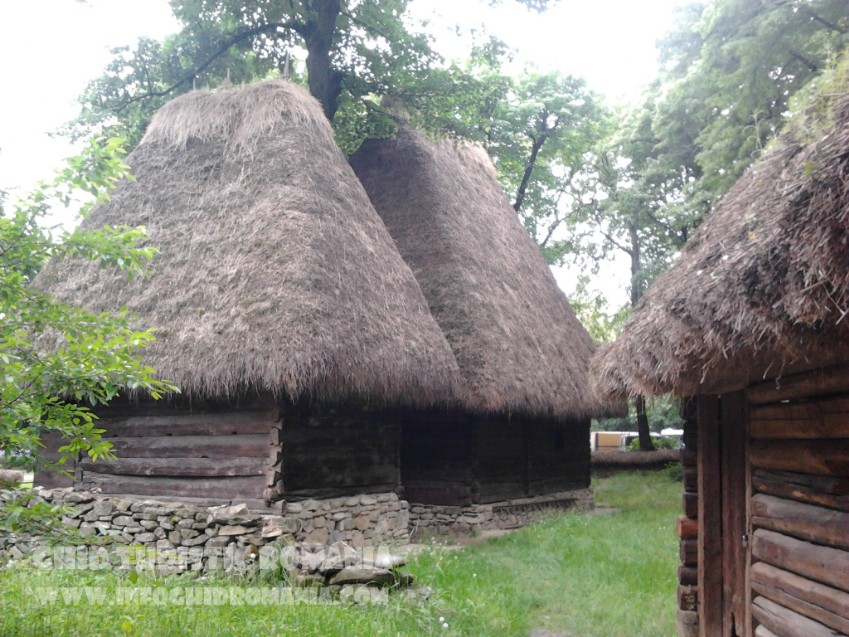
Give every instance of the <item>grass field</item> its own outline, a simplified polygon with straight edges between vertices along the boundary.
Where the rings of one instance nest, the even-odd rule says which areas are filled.
[[[0,635],[162,636],[335,635],[426,635],[523,636],[538,628],[573,637],[673,637],[675,633],[675,575],[678,557],[673,529],[681,495],[680,485],[660,473],[623,473],[594,482],[597,505],[617,508],[615,512],[553,516],[521,531],[468,546],[461,550],[431,544],[409,566],[420,584],[432,587],[434,592],[427,602],[414,602],[393,596],[384,604],[344,605],[320,603],[188,605],[167,600],[185,600],[200,587],[234,587],[236,595],[248,601],[275,585],[269,581],[252,583],[221,579],[202,582],[183,577],[132,577],[106,572],[14,568],[0,571]],[[120,605],[45,601],[45,589],[63,588],[78,592],[88,585],[110,597],[140,587],[162,593],[154,598],[166,603],[150,605],[137,602]]]

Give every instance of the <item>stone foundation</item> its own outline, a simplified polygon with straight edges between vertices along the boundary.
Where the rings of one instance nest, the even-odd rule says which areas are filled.
[[[592,509],[594,505],[591,489],[578,490],[492,503],[463,506],[450,506],[412,503],[410,509],[410,527],[413,534],[424,532],[448,532],[463,533],[473,530],[502,530],[518,528],[527,525],[548,513],[569,510],[582,511]]]
[[[241,505],[202,507],[176,502],[121,498],[65,489],[35,490],[36,500],[66,507],[61,523],[76,530],[86,544],[96,549],[112,563],[139,559],[139,555],[152,556],[158,570],[178,572],[186,571],[230,570],[250,565],[265,555],[273,559],[275,551],[294,546],[317,547],[343,543],[355,550],[367,547],[404,545],[409,542],[409,505],[394,493],[376,494],[288,503],[280,515],[258,514]],[[0,538],[0,559],[21,559],[45,545],[41,539],[8,535]],[[85,559],[96,558],[98,554],[88,551]]]

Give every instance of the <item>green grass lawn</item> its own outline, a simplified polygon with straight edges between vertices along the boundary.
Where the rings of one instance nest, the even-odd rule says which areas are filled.
[[[90,571],[48,571],[18,568],[0,571],[0,635],[106,635],[147,636],[170,635],[226,636],[273,635],[341,635],[426,635],[523,636],[536,627],[576,637],[673,637],[675,633],[675,576],[678,557],[673,523],[679,509],[681,485],[658,473],[624,473],[594,482],[597,505],[618,508],[617,513],[555,515],[526,529],[457,550],[434,545],[421,553],[408,567],[419,583],[435,589],[427,602],[411,602],[392,595],[386,604],[338,605],[304,603],[257,605],[128,605],[41,603],[39,588],[89,586],[112,592],[118,587],[157,587],[164,595],[185,593],[184,587],[236,586],[238,595],[250,600],[258,587],[271,588],[269,581],[252,584],[233,580],[196,581],[185,577],[151,578]]]

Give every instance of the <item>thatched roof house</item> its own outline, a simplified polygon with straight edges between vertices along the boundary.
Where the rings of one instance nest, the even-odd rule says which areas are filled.
[[[304,89],[284,81],[269,81],[244,88],[186,94],[163,107],[154,117],[143,141],[127,159],[136,180],[120,183],[109,202],[95,208],[85,225],[146,225],[150,244],[158,249],[151,280],[128,282],[124,277],[78,261],[51,262],[40,276],[37,285],[64,299],[98,310],[128,309],[141,326],[156,328],[157,340],[144,354],[145,361],[182,389],[182,396],[165,405],[143,405],[145,418],[209,412],[230,419],[222,431],[264,436],[261,456],[267,465],[269,428],[280,427],[281,412],[287,441],[282,453],[295,455],[283,466],[240,468],[244,470],[270,488],[285,491],[390,490],[398,485],[394,437],[398,422],[383,423],[376,413],[388,406],[423,407],[452,400],[457,367],[452,351],[430,313],[419,286],[337,145],[320,107]],[[88,473],[119,489],[172,494],[220,494],[215,484],[155,488],[153,479],[111,480],[99,464]],[[202,430],[186,425],[187,446],[166,457],[205,455],[214,473],[215,458],[190,447]],[[239,429],[239,418],[230,413],[236,408],[257,410],[264,424]],[[126,418],[136,413],[130,405],[106,421],[111,434],[126,430]],[[169,477],[174,461],[132,475]],[[116,445],[124,463],[134,447],[121,439]],[[303,452],[299,457],[295,423],[304,423]],[[332,430],[333,445],[321,445],[321,433]],[[222,440],[221,457],[239,455]],[[351,426],[334,429],[342,413]],[[156,455],[149,449],[139,449],[140,456]],[[370,444],[362,459],[355,451]]]
[[[449,142],[433,143],[421,133],[403,126],[393,140],[367,140],[350,161],[426,296],[433,315],[452,347],[462,372],[465,406],[485,413],[504,412],[542,418],[575,418],[594,413],[599,408],[587,380],[588,363],[595,349],[591,339],[576,317],[535,244],[521,225],[497,181],[491,161],[481,148]]]
[[[498,183],[490,160],[481,149],[447,141],[436,143],[403,125],[393,140],[367,140],[351,159],[351,163],[425,294],[432,313],[454,351],[462,376],[461,401],[466,420],[453,422],[440,439],[437,430],[406,428],[402,469],[409,499],[442,501],[448,504],[502,499],[585,486],[589,482],[588,418],[600,409],[587,381],[588,364],[595,347],[558,287],[539,250],[520,223]],[[469,433],[469,439],[458,442],[461,430]]]
[[[121,183],[108,203],[99,206],[85,223],[88,228],[109,225],[146,226],[150,244],[158,249],[151,280],[128,283],[124,276],[72,261],[51,263],[38,282],[57,296],[99,310],[117,310],[125,305],[141,325],[157,328],[157,341],[145,352],[145,360],[189,395],[226,397],[248,390],[263,389],[296,398],[304,394],[331,400],[363,399],[431,404],[449,397],[456,365],[443,335],[431,317],[419,287],[334,140],[332,129],[313,98],[301,86],[281,81],[270,81],[244,88],[213,92],[195,91],[164,106],[153,119],[142,142],[127,160],[137,181]]]
[[[683,635],[780,635],[849,634],[849,375],[849,137],[849,80],[844,67],[842,80],[834,82],[793,119],[772,148],[740,179],[685,247],[678,262],[649,289],[618,341],[599,353],[593,364],[600,389],[609,396],[675,392],[687,397],[684,516],[678,522],[683,563],[679,571],[679,633]]]
[[[816,357],[842,357],[849,334],[849,320],[843,320],[849,308],[849,204],[846,196],[849,165],[849,100],[835,99],[828,116],[833,119],[825,131],[813,112],[793,123],[769,152],[740,179],[683,249],[679,261],[651,286],[618,340],[596,356],[595,366],[599,389],[610,396],[668,393],[694,394],[706,387],[742,386],[749,380],[780,376],[793,367],[810,365]]]

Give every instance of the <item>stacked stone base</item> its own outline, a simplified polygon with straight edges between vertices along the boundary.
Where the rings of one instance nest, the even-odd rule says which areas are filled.
[[[337,543],[356,549],[388,545],[397,546],[409,543],[409,505],[394,493],[373,494],[289,503],[279,515],[264,515],[249,511],[245,505],[202,507],[176,502],[125,498],[61,489],[35,491],[31,504],[43,502],[64,507],[63,525],[77,530],[68,537],[81,539],[89,547],[67,553],[42,550],[48,545],[40,538],[10,535],[0,538],[0,558],[18,560],[38,550],[52,562],[87,560],[87,567],[125,565],[145,559],[162,572],[233,570],[250,568],[261,560],[269,561],[290,554],[281,552],[285,546],[318,547]]]
[[[414,535],[428,532],[443,533],[466,533],[470,531],[501,530],[515,529],[527,525],[549,513],[568,510],[581,511],[592,509],[594,505],[591,488],[544,495],[485,504],[478,504],[466,506],[452,506],[412,503],[410,509],[410,528]]]

